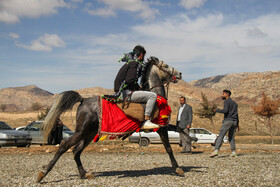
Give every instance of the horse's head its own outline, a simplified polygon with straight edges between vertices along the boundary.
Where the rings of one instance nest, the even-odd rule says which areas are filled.
[[[170,82],[177,83],[182,77],[181,72],[180,72],[174,68],[166,64],[162,61],[159,61],[158,58],[154,57],[150,57],[146,63],[144,69],[141,83],[143,88],[146,89],[152,89],[157,87],[161,87],[165,84]]]

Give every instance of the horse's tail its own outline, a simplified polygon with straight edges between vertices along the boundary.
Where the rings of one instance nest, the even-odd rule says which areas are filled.
[[[81,95],[78,93],[74,91],[67,91],[59,94],[56,98],[52,106],[45,119],[43,123],[42,129],[44,134],[44,141],[45,143],[57,119],[62,113],[72,109],[74,105],[78,102],[82,102],[83,99]]]

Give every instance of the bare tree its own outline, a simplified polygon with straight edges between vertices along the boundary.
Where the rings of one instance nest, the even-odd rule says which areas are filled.
[[[271,121],[273,116],[279,114],[280,114],[279,110],[279,106],[280,104],[279,100],[271,100],[264,92],[262,95],[262,99],[256,106],[252,106],[254,113],[262,117],[267,118],[267,124],[266,124],[269,129],[272,143],[273,145],[274,141],[273,143],[272,125]]]
[[[7,108],[7,105],[5,104],[1,104],[1,108],[4,113]]]
[[[39,114],[38,114],[37,118],[38,120],[42,120],[45,119],[45,118],[47,115],[50,109],[49,107],[44,111],[43,111]]]
[[[212,127],[213,125],[213,127],[215,131],[215,127],[213,121],[213,117],[215,116],[215,112],[213,110],[217,108],[217,105],[212,103],[208,101],[206,94],[205,95],[202,91],[201,93],[202,100],[201,104],[200,102],[201,108],[199,108],[196,112],[197,115],[201,118],[206,118],[210,120]]]
[[[39,111],[42,107],[42,105],[36,102],[37,103],[33,103],[31,106],[31,110],[35,111]]]

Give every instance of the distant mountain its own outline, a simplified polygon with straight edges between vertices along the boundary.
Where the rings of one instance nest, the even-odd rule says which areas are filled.
[[[232,91],[232,96],[239,102],[251,104],[256,102],[260,100],[262,93],[264,92],[273,99],[280,99],[280,71],[267,71],[269,72],[253,73],[238,73],[223,75],[215,76],[198,80],[192,81],[189,83],[193,86],[201,88],[209,88],[219,92],[220,94],[224,89],[228,89]]]
[[[188,83],[182,80],[175,84],[170,83],[169,92],[169,104],[173,107],[177,107],[178,103],[178,98],[182,95],[186,97],[188,102],[194,106],[199,105],[201,98],[201,92],[205,93],[210,101],[214,100],[217,103],[222,103],[220,96],[223,89],[229,89],[233,92],[232,97],[238,102],[251,105],[260,100],[262,92],[264,92],[274,99],[280,99],[280,71],[269,71],[271,72],[253,73],[238,73],[215,76],[198,80],[192,81]],[[45,107],[50,106],[56,95],[53,94],[34,85],[29,85],[31,86],[5,88],[0,90],[0,104],[5,104],[8,106],[7,110],[29,110],[33,103],[38,103]],[[92,88],[87,88],[76,90],[78,92],[84,97],[91,97],[94,95],[113,94],[113,89],[107,89],[99,87],[94,87]]]
[[[239,105],[239,111],[241,130],[238,134],[249,135],[256,135],[254,134],[265,135],[268,133],[267,129],[264,125],[265,120],[258,117],[254,114],[251,106],[260,101],[262,92],[264,92],[273,99],[280,99],[280,71],[270,71],[272,72],[254,73],[239,73],[215,76],[190,82],[188,83],[182,80],[176,84],[170,83],[168,95],[168,102],[172,109],[172,115],[170,123],[175,124],[179,105],[179,96],[185,96],[188,102],[193,108],[194,114],[200,106],[201,98],[201,92],[205,93],[209,101],[213,102],[219,105],[218,107],[222,109],[223,103],[220,96],[223,89],[229,89],[233,92],[232,97]],[[5,103],[8,107],[6,111],[15,111],[30,110],[33,103],[38,103],[45,107],[50,106],[57,95],[53,95],[53,94],[36,86],[32,85],[32,86],[19,87],[0,89],[0,105]],[[196,115],[194,115],[193,126],[206,128],[217,133],[223,117],[223,114],[217,114],[214,118],[215,129],[211,126],[209,120],[200,118]],[[114,89],[107,89],[98,87],[75,90],[85,98],[97,95],[112,94]],[[280,118],[279,115],[273,119],[273,124],[280,124]],[[280,135],[280,129],[275,129],[275,134]],[[71,118],[69,123],[72,123],[73,119]]]
[[[30,86],[18,87],[13,87],[5,88],[0,90],[0,105],[5,104],[7,107],[6,111],[26,110],[30,110],[32,104],[37,103],[44,107],[48,106],[49,104],[52,100],[53,94],[36,86],[32,85],[28,85]]]

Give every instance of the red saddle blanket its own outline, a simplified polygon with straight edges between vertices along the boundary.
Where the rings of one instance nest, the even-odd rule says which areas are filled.
[[[114,138],[114,136],[118,136],[127,134],[135,131],[137,132],[140,130],[141,126],[141,122],[125,115],[121,109],[113,102],[108,101],[104,99],[102,99],[102,117],[98,135],[97,136],[99,137],[95,137],[95,140],[102,135],[111,135],[111,138]],[[167,104],[167,100],[161,96],[157,96],[157,100],[156,104],[158,105],[159,111],[159,115],[151,122],[153,122],[160,125],[160,126],[164,126],[168,125],[169,120],[171,113],[171,109],[169,105]],[[154,129],[155,131],[159,129]]]

